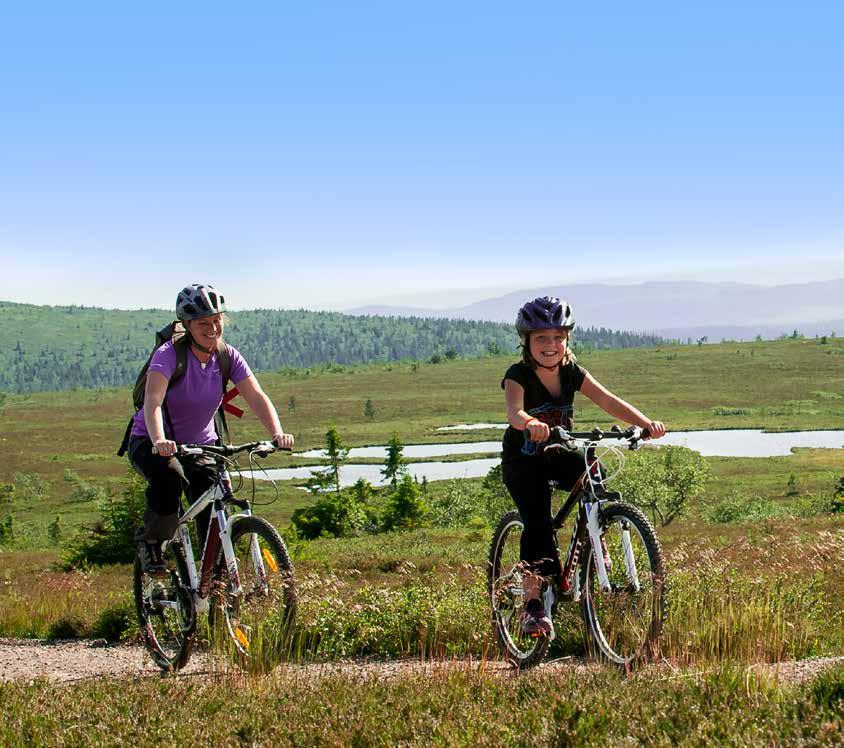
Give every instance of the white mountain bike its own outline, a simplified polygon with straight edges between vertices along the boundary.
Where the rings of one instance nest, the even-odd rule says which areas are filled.
[[[255,457],[266,457],[277,449],[271,442],[253,442],[237,446],[180,445],[176,455],[187,456],[213,455],[219,464],[216,480],[180,517],[175,535],[161,547],[167,574],[154,575],[145,573],[139,551],[134,565],[134,595],[141,636],[153,659],[162,670],[174,671],[184,667],[190,656],[199,614],[208,612],[211,637],[221,633],[238,658],[260,658],[263,663],[274,662],[282,654],[294,621],[296,604],[293,567],[283,540],[269,522],[252,514],[249,501],[234,496],[225,458],[248,451],[251,463]],[[214,507],[198,565],[195,560],[190,534],[191,522],[209,505]],[[240,510],[231,515],[231,506]]]

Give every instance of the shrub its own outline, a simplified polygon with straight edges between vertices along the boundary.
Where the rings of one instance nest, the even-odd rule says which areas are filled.
[[[482,482],[483,514],[489,526],[495,526],[502,515],[515,507],[514,502],[503,482],[502,467],[500,463],[489,470]]]
[[[514,503],[503,483],[501,465],[499,464],[489,470],[482,482],[459,480],[445,481],[445,491],[438,494],[431,504],[428,518],[433,525],[443,527],[466,527],[479,522],[485,527],[494,527],[504,513],[514,508]]]
[[[688,510],[688,500],[701,492],[709,476],[709,466],[699,453],[683,447],[667,446],[656,449],[645,449],[631,456],[627,469],[613,481],[613,486],[622,493],[624,497],[648,511],[665,527]]]
[[[431,504],[428,518],[432,525],[443,527],[465,527],[473,520],[480,520],[483,525],[487,525],[484,509],[483,489],[481,485],[472,482],[459,480],[450,480],[445,482],[444,492],[438,494]]]
[[[422,500],[419,489],[410,476],[406,473],[399,483],[397,489],[392,496],[384,518],[384,528],[388,530],[397,529],[409,529],[420,526],[428,510],[426,503]]]
[[[28,501],[40,501],[45,495],[47,486],[46,482],[37,473],[23,473],[19,472],[14,474],[14,483],[16,491],[22,498]]]
[[[306,539],[313,539],[324,536],[345,537],[359,534],[367,524],[367,517],[355,490],[355,489],[338,492],[330,492],[320,496],[313,504],[296,509],[292,514],[291,521],[299,536]],[[356,485],[357,494],[362,495],[366,494],[365,487]]]
[[[795,508],[796,514],[801,517],[811,517],[844,512],[844,497],[833,495],[814,495],[810,494],[801,497],[797,502]]]
[[[105,608],[101,611],[93,625],[91,632],[95,637],[104,639],[109,642],[118,642],[135,627],[135,613],[133,605],[129,600]]]
[[[15,539],[16,531],[15,533],[14,518],[10,512],[0,519],[0,545],[10,545]]]
[[[73,537],[63,552],[60,566],[65,569],[83,567],[87,565],[97,565],[132,562],[135,555],[135,531],[141,525],[146,505],[145,491],[146,482],[130,469],[127,473],[127,480],[119,496],[115,498],[110,490],[102,495],[99,504],[100,520],[92,527],[82,530]]]
[[[706,514],[706,519],[711,522],[722,524],[736,524],[783,516],[788,514],[788,510],[784,507],[762,497],[740,497],[735,495],[719,502],[710,508]]]
[[[47,532],[49,540],[52,545],[56,546],[60,544],[62,536],[61,516],[57,514],[55,518],[48,526]]]
[[[89,631],[87,622],[80,616],[71,614],[63,616],[52,623],[49,628],[47,634],[47,640],[53,640],[76,639],[85,638]]]
[[[747,408],[720,406],[716,406],[712,408],[712,414],[718,416],[733,416],[748,415],[752,414],[752,410]]]

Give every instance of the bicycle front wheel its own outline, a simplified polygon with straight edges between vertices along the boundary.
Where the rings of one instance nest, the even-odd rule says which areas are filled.
[[[163,552],[163,559],[167,570],[165,575],[153,576],[144,572],[139,548],[134,565],[133,583],[136,612],[142,639],[156,664],[164,671],[172,672],[184,667],[190,656],[196,625],[196,611],[191,592],[187,565],[181,543],[176,541],[168,544]]]
[[[594,551],[591,547],[581,566],[582,611],[592,652],[625,669],[631,669],[640,664],[658,657],[665,605],[665,576],[662,550],[650,523],[639,509],[631,505],[620,502],[605,507],[602,512],[602,535],[604,547],[596,550],[610,560],[608,572],[609,589],[602,588],[598,578]]]
[[[524,524],[518,511],[510,511],[503,516],[494,532],[489,549],[488,572],[488,589],[492,613],[492,624],[502,654],[518,668],[528,668],[541,662],[548,650],[551,641],[547,636],[533,637],[522,634],[521,627],[524,605],[523,574],[524,566],[520,559],[520,542]]]
[[[293,567],[283,540],[273,526],[262,518],[252,516],[239,519],[234,524],[231,538],[235,556],[237,577],[241,590],[237,593],[232,570],[227,567],[221,546],[216,563],[217,576],[211,610],[210,623],[212,630],[223,629],[237,661],[264,669],[273,667],[283,654],[289,642],[295,617],[296,601]]]

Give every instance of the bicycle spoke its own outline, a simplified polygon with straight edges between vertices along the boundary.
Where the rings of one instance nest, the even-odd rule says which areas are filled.
[[[295,608],[295,597],[291,564],[283,543],[272,526],[260,518],[250,517],[236,522],[232,534],[232,544],[239,578],[241,593],[236,595],[228,581],[228,570],[221,553],[217,565],[221,577],[217,586],[212,611],[214,620],[220,613],[222,618],[220,622],[229,642],[243,665],[249,659],[255,664],[272,666],[280,655],[288,636]]]
[[[140,558],[136,559],[134,574],[134,592],[139,625],[146,645],[156,663],[164,670],[169,671],[183,667],[189,657],[196,620],[193,602],[186,586],[187,570],[180,544],[169,544],[164,551],[164,560],[169,574],[162,578],[152,578],[143,571]]]
[[[520,560],[520,539],[523,525],[516,511],[504,516],[495,532],[490,549],[489,584],[490,603],[493,611],[493,623],[499,643],[505,656],[519,667],[527,667],[541,661],[550,643],[547,637],[534,638],[522,634],[522,614],[524,609],[523,566]]]
[[[616,504],[605,511],[604,547],[611,562],[609,573],[610,590],[603,590],[597,582],[594,559],[591,553],[584,568],[584,615],[591,638],[598,652],[617,664],[628,666],[640,657],[648,656],[661,627],[662,602],[662,567],[661,552],[650,525],[638,509],[625,504]]]

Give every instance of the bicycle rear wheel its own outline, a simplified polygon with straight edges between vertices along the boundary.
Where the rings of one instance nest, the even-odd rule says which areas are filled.
[[[168,544],[162,553],[168,574],[163,577],[154,577],[144,572],[140,549],[136,554],[133,577],[134,598],[141,637],[153,660],[163,670],[169,672],[178,670],[185,666],[190,656],[196,625],[196,610],[190,590],[188,569],[181,543],[176,541]]]
[[[240,596],[235,593],[230,570],[226,566],[222,546],[217,556],[215,589],[209,619],[212,632],[222,630],[229,644],[230,652],[239,663],[260,669],[268,669],[277,664],[289,643],[295,618],[296,602],[293,566],[283,540],[273,526],[262,518],[252,516],[238,519],[232,528],[232,539],[241,591]]]
[[[599,583],[594,553],[591,547],[581,565],[582,610],[591,650],[595,654],[625,669],[631,669],[639,664],[658,657],[665,605],[665,575],[662,551],[652,526],[639,509],[631,505],[619,502],[606,506],[602,512],[603,538],[611,565],[608,574],[610,590],[603,589]]]
[[[520,540],[524,526],[519,511],[510,511],[501,518],[491,540],[488,563],[488,590],[492,613],[492,623],[500,649],[505,658],[520,668],[528,668],[541,662],[548,650],[550,640],[547,636],[533,637],[521,634],[521,621],[524,608],[523,565],[520,559]]]

